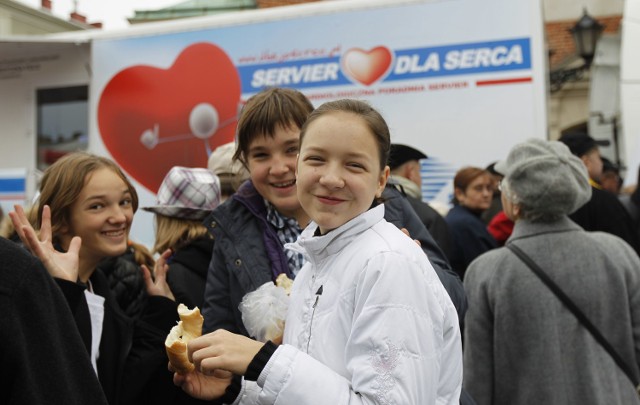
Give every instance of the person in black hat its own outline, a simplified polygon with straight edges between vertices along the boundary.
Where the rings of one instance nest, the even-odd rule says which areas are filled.
[[[567,145],[572,153],[576,156],[580,157],[584,162],[583,156],[597,151],[598,156],[600,156],[598,146],[610,146],[610,141],[601,139],[596,140],[587,134],[579,132],[574,133],[566,133],[561,136],[560,141]]]
[[[403,178],[411,181],[411,183],[403,181],[403,185],[407,188],[406,192],[416,198],[421,198],[421,189],[420,160],[428,158],[427,155],[418,150],[406,145],[400,144],[391,144],[389,159],[388,163],[391,170]]]
[[[629,214],[622,204],[614,194],[604,190],[598,182],[603,171],[603,163],[598,146],[609,146],[609,140],[596,140],[587,134],[583,133],[568,133],[562,135],[559,140],[566,145],[574,155],[580,158],[587,169],[592,190],[592,195],[589,201],[568,217],[587,231],[600,231],[617,235],[631,245],[636,252],[640,252],[640,246],[637,235],[633,227],[633,222]]]
[[[494,183],[494,190],[491,204],[490,208],[485,211],[481,214],[481,218],[484,223],[488,225],[495,216],[502,211],[501,194],[498,185],[503,177],[503,175],[495,170],[495,166],[497,162],[492,162],[485,168],[491,175],[493,179]]]
[[[447,257],[450,257],[452,246],[452,241],[449,228],[443,217],[434,209],[428,204],[422,201],[421,185],[422,181],[420,173],[420,164],[419,160],[427,158],[427,155],[418,150],[406,145],[400,144],[391,144],[389,159],[388,163],[391,170],[391,174],[387,183],[392,185],[405,194],[412,207]]]
[[[612,193],[616,195],[620,194],[623,183],[623,179],[620,175],[620,167],[608,159],[602,156],[603,165],[603,169],[600,178],[599,183],[603,189]]]

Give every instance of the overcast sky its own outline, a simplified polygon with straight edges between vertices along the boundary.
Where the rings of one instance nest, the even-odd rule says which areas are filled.
[[[182,2],[184,0],[76,0],[78,13],[86,16],[88,23],[103,22],[103,29],[108,30],[125,28],[129,26],[127,19],[134,16],[134,10],[147,10],[159,9],[164,7]],[[74,0],[52,0],[52,13],[59,18],[69,20],[69,14],[74,10]],[[17,1],[39,9],[41,4],[41,0],[17,0]]]

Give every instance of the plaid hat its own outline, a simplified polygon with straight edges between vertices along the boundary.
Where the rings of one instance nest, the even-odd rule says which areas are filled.
[[[585,133],[566,133],[561,136],[559,140],[561,142],[568,146],[572,154],[581,157],[582,156],[594,148],[598,146],[607,146],[611,143],[607,140],[596,140],[587,134]]]
[[[515,194],[516,202],[526,207],[528,211],[542,214],[563,215],[572,213],[591,199],[591,188],[586,168],[579,158],[571,154],[570,150],[561,142],[536,139],[530,139],[513,147],[505,160],[498,162],[495,167],[499,172],[504,174],[510,190]]]
[[[415,160],[426,159],[428,156],[418,150],[406,145],[398,144],[390,144],[390,150],[388,164],[391,170],[393,170],[396,168],[409,161]]]
[[[175,166],[168,173],[163,180],[157,195],[157,205],[143,208],[143,210],[170,217],[189,220],[203,220],[208,213],[220,204],[220,182],[217,176],[210,170],[203,168],[190,168]]]

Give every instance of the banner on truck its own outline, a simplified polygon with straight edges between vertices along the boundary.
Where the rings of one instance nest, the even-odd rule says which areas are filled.
[[[436,2],[391,2],[374,7],[358,1],[316,3],[313,14],[280,19],[271,11],[265,21],[256,22],[259,12],[250,12],[253,19],[211,28],[114,39],[95,39],[93,45],[92,132],[98,135],[91,149],[112,156],[144,189],[142,198],[151,200],[168,170],[174,165],[206,166],[208,154],[219,145],[233,141],[238,112],[246,99],[267,86],[293,87],[305,93],[315,105],[337,98],[357,98],[367,100],[385,116],[392,131],[392,142],[408,144],[425,152],[430,157],[423,162],[423,199],[449,201],[454,173],[466,165],[484,166],[505,156],[511,145],[530,137],[546,138],[545,71],[540,0],[517,2],[509,0],[448,0]]]

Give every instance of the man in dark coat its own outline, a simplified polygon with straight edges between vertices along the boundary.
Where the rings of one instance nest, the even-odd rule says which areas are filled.
[[[625,208],[615,195],[602,189],[597,182],[602,174],[603,164],[598,147],[608,145],[610,141],[602,140],[596,140],[584,133],[569,133],[563,135],[559,140],[569,147],[571,153],[580,158],[587,169],[592,190],[592,197],[586,204],[569,216],[575,222],[587,231],[600,231],[616,235],[626,241],[636,252],[640,252],[640,246],[637,235],[633,227],[633,221]]]

